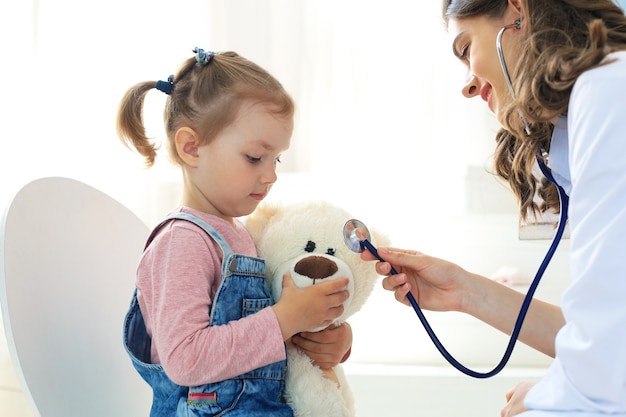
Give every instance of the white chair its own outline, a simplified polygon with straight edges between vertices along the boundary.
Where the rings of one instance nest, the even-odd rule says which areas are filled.
[[[124,316],[131,300],[137,264],[149,231],[146,225],[129,210],[107,195],[83,183],[68,178],[44,178],[29,183],[20,190],[9,204],[0,225],[0,303],[9,350],[18,378],[35,417],[136,417],[149,415],[151,400],[151,390],[134,369],[123,347],[122,334]]]

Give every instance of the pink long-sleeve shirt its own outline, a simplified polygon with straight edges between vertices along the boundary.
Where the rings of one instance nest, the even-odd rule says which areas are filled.
[[[184,386],[195,386],[224,380],[286,358],[284,343],[278,321],[273,309],[268,307],[250,316],[219,326],[209,326],[209,315],[214,297],[221,281],[221,269],[222,253],[220,247],[198,226],[183,220],[173,220],[163,227],[143,254],[137,272],[138,302],[149,334],[152,338],[151,358],[153,363],[161,363],[168,377],[175,383]],[[235,221],[235,226],[220,218],[185,207],[175,210],[192,214],[213,226],[229,245],[234,253],[257,257],[255,245],[242,223]]]

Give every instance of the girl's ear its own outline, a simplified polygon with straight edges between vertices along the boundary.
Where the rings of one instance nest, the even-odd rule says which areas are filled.
[[[200,138],[196,131],[188,127],[182,127],[175,133],[175,141],[176,151],[181,160],[187,165],[191,167],[196,167],[197,165],[199,155],[198,148],[200,145]]]

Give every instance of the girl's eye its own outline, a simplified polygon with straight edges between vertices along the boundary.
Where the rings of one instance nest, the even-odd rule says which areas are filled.
[[[252,163],[257,163],[261,162],[263,158],[261,157],[257,157],[250,155],[246,155],[247,160]],[[281,163],[280,157],[276,157],[278,158],[274,159],[274,164]]]

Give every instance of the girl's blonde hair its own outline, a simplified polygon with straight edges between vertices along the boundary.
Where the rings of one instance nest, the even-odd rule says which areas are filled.
[[[517,65],[509,69],[516,97],[503,108],[505,129],[500,130],[497,135],[494,167],[497,174],[507,180],[520,203],[520,211],[522,218],[548,210],[555,212],[559,211],[558,195],[555,186],[543,178],[537,179],[533,174],[536,158],[542,150],[549,151],[555,117],[567,114],[571,91],[576,80],[583,72],[608,62],[605,58],[610,52],[626,49],[626,18],[622,9],[611,0],[521,0],[529,16],[522,16],[522,30],[527,31],[528,35],[522,46]],[[502,17],[509,0],[443,0],[443,16],[446,23],[449,18],[463,18],[483,15],[489,18]],[[530,127],[530,135],[526,135],[519,111]],[[543,201],[538,205],[534,199],[537,194]]]
[[[293,100],[280,83],[264,69],[234,52],[214,53],[209,60],[199,63],[195,56],[185,61],[175,76],[168,78],[169,87],[165,91],[168,95],[164,113],[164,121],[170,157],[174,163],[181,166],[182,162],[177,153],[174,140],[177,130],[186,125],[198,132],[205,144],[209,142],[226,127],[233,122],[242,103],[249,100],[260,103],[270,104],[270,109],[277,115],[287,119],[293,117],[295,106]],[[121,100],[117,116],[117,131],[120,138],[127,146],[135,148],[144,158],[147,167],[153,166],[159,145],[152,139],[147,137],[143,119],[143,106],[146,94],[159,84],[163,85],[164,81],[146,81],[135,85],[129,89]]]

